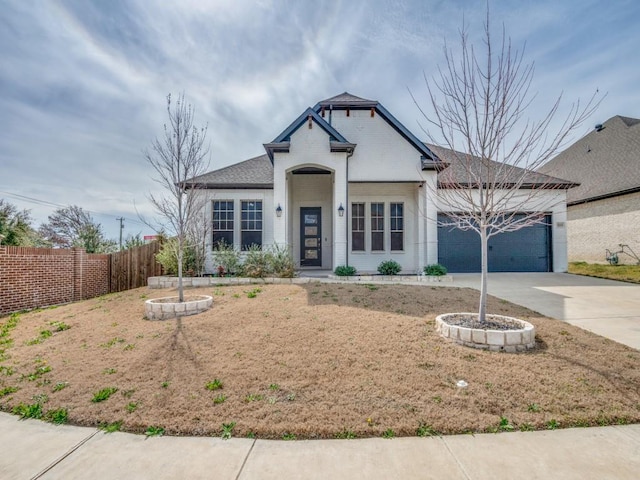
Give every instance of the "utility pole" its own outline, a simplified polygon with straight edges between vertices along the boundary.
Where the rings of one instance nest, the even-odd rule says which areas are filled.
[[[119,243],[119,250],[122,251],[122,238],[124,226],[124,219],[123,217],[116,218],[116,220],[120,222],[120,226]]]

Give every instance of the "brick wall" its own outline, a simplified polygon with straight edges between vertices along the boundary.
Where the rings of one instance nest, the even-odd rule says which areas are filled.
[[[83,249],[48,249],[0,246],[0,315],[24,309],[29,309],[70,302],[93,297],[108,293],[110,286],[110,264],[109,255],[86,254]]]
[[[581,261],[606,263],[605,257],[606,249],[613,251],[619,250],[618,244],[627,244],[640,256],[640,192],[572,206],[568,208],[568,221],[567,225],[569,256],[569,261]],[[633,264],[637,262],[627,255],[619,255],[620,263]]]

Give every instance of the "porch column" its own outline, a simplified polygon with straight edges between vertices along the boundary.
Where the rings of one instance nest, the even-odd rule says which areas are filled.
[[[423,194],[425,203],[426,235],[426,264],[434,264],[438,262],[438,247],[437,224],[438,207],[437,186],[437,172],[432,172],[425,178],[425,184],[423,188]]]
[[[288,192],[288,185],[287,176],[285,170],[278,165],[283,162],[277,162],[277,154],[274,159],[274,178],[273,201],[273,205],[264,207],[272,209],[268,214],[273,216],[273,243],[279,245],[287,245],[287,222],[293,221],[287,200]],[[279,218],[275,212],[279,205],[282,210],[282,214]]]
[[[335,169],[334,175],[332,216],[333,220],[333,248],[332,271],[338,266],[347,264],[348,229],[349,209],[347,194],[347,164],[348,160],[346,157],[344,162],[340,167]],[[341,205],[344,210],[344,215],[341,217],[338,210]]]
[[[425,265],[426,255],[426,246],[425,242],[426,234],[426,202],[425,185],[422,183],[416,187],[415,200],[417,207],[417,211],[415,220],[417,233],[417,247],[416,258],[417,262],[416,269],[419,273]]]

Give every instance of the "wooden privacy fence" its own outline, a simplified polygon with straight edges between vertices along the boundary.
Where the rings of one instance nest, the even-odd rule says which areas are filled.
[[[151,243],[119,252],[110,254],[110,292],[118,292],[145,286],[147,285],[147,278],[153,276],[158,276],[163,274],[161,265],[156,261],[155,256],[159,251],[161,247],[161,242],[151,242]]]

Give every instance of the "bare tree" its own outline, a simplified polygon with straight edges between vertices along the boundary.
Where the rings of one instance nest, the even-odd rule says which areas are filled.
[[[562,199],[562,195],[549,195],[550,191],[569,187],[566,182],[537,173],[537,169],[557,154],[564,145],[569,134],[591,115],[599,103],[596,99],[597,91],[584,106],[578,101],[573,103],[556,133],[550,131],[560,105],[561,95],[540,121],[532,121],[524,117],[535,96],[530,91],[534,70],[533,64],[524,63],[523,50],[513,49],[503,26],[500,40],[496,43],[491,37],[489,9],[487,8],[482,48],[476,48],[469,42],[466,24],[459,32],[461,44],[458,58],[445,42],[444,51],[446,64],[431,80],[425,75],[430,114],[411,96],[428,124],[423,127],[431,143],[445,148],[433,148],[451,164],[438,174],[437,196],[440,212],[446,214],[446,221],[439,220],[438,225],[475,231],[481,238],[481,283],[478,322],[485,323],[486,309],[488,259],[488,239],[497,234],[513,231],[545,221],[545,212]],[[430,126],[436,135],[429,133]]]
[[[55,246],[62,248],[81,247],[85,249],[87,253],[108,253],[116,250],[116,246],[115,241],[106,239],[101,224],[95,222],[91,214],[87,212],[80,207],[72,204],[71,206],[58,209],[52,214],[48,216],[48,222],[41,225],[39,231],[42,237]]]
[[[209,149],[205,142],[208,127],[194,127],[194,107],[190,104],[185,103],[184,93],[178,97],[172,110],[171,94],[167,96],[167,110],[169,121],[164,127],[163,139],[156,138],[151,145],[151,150],[145,151],[145,158],[155,171],[156,175],[153,179],[166,190],[167,196],[149,195],[149,199],[164,221],[157,230],[163,230],[176,236],[177,242],[176,256],[178,267],[178,293],[180,302],[184,301],[183,284],[183,260],[185,248],[188,244],[188,235],[198,218],[202,208],[200,196],[188,193],[194,186],[192,179],[204,173],[209,165],[207,157]]]

